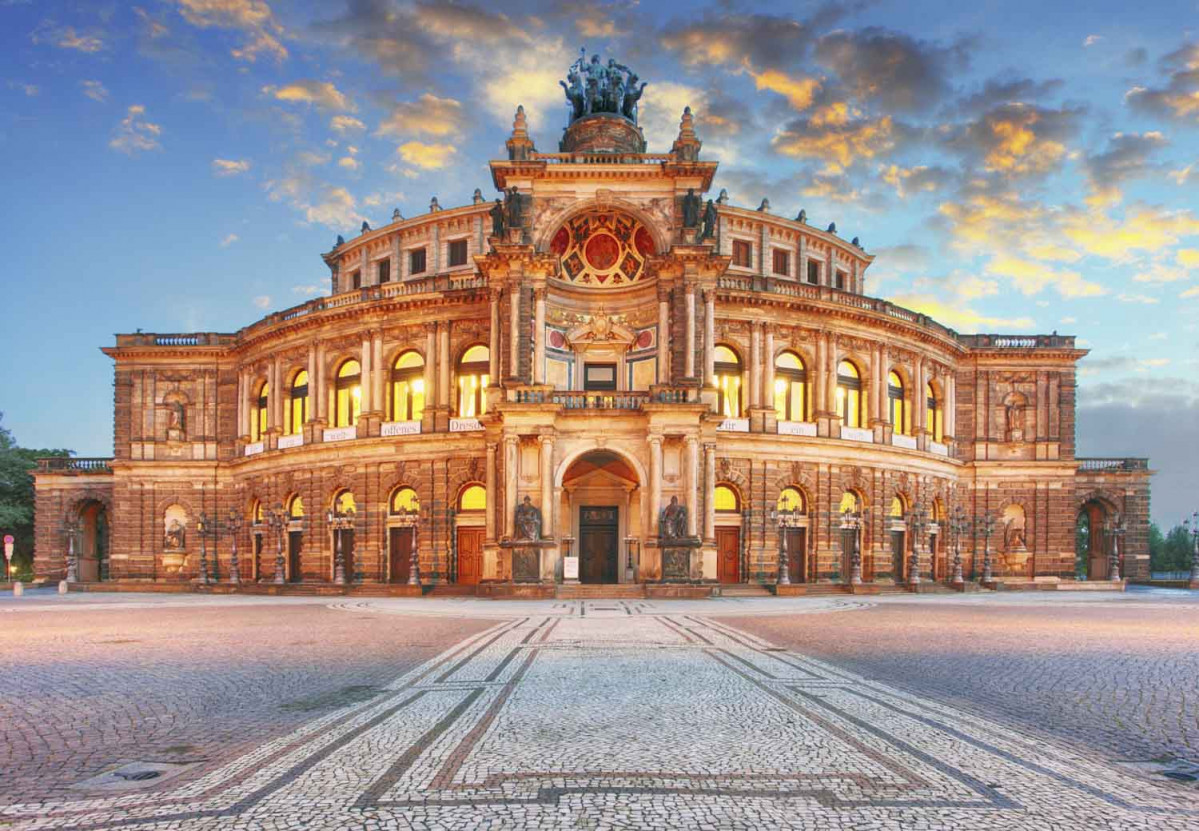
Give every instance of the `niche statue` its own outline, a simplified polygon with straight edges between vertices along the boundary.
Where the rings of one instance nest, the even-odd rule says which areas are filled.
[[[526,495],[522,503],[516,507],[514,521],[518,541],[533,541],[542,539],[542,514],[539,508],[533,505],[530,497]]]
[[[672,496],[670,504],[662,510],[659,523],[660,529],[660,538],[667,540],[677,540],[685,538],[687,534],[687,508],[678,502],[678,496]]]

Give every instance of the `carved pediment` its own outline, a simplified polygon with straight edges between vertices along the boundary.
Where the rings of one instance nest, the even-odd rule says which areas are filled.
[[[592,315],[584,322],[570,329],[566,334],[566,339],[572,348],[600,344],[622,345],[626,348],[634,343],[637,337],[635,332],[627,326],[612,319],[602,308]]]

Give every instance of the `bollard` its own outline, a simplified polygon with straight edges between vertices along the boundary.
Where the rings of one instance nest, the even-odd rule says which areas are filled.
[[[24,587],[22,581],[16,581],[12,583],[13,587],[13,597],[19,597],[23,596]]]

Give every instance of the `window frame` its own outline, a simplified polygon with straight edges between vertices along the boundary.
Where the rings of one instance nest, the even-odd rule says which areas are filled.
[[[251,425],[250,438],[252,443],[263,441],[269,424],[270,390],[269,380],[264,380],[258,388],[258,392],[254,399],[254,410]]]
[[[737,359],[735,364],[727,361],[715,360],[713,373],[720,402],[720,414],[725,418],[742,418],[744,410],[744,364],[737,350],[729,344],[715,344],[714,351],[725,349]],[[729,382],[735,379],[737,396],[735,412],[730,412]]]
[[[790,270],[791,252],[786,249],[780,248],[772,248],[772,273],[777,276],[790,277]],[[779,268],[780,262],[781,257],[782,269]]]
[[[428,270],[427,246],[421,246],[407,250],[408,260],[408,273],[412,276],[425,274]],[[415,268],[419,258],[420,269]]]
[[[287,435],[295,435],[301,433],[304,425],[309,419],[309,388],[310,380],[306,369],[300,369],[294,375],[289,390],[287,413]],[[300,378],[304,377],[304,384],[299,384]],[[297,393],[302,389],[302,395]],[[297,413],[299,417],[297,424]]]
[[[333,393],[333,426],[337,428],[356,426],[361,413],[361,395],[362,373],[361,364],[356,358],[347,358],[339,364],[334,378]],[[342,370],[351,363],[357,365],[357,372],[352,375],[342,375]],[[349,407],[347,418],[343,419],[343,407]],[[344,404],[342,395],[344,391],[346,394]],[[353,394],[356,387],[359,394]]]
[[[424,389],[426,362],[424,356],[416,349],[405,349],[400,352],[392,363],[389,381],[388,407],[390,420],[394,422],[405,421],[418,421],[422,418],[427,402],[428,391]],[[402,413],[397,410],[399,384],[408,384]],[[408,355],[416,355],[420,360],[420,364],[415,366],[399,367],[400,362]],[[420,404],[419,413],[416,407],[416,393],[420,396]],[[415,389],[418,383],[420,390]]]
[[[809,258],[806,262],[806,273],[805,278],[810,285],[820,285],[821,265],[819,261],[815,259]]]
[[[793,350],[788,349],[778,355],[774,360],[775,387],[771,392],[777,419],[781,421],[804,422],[808,420],[807,416],[810,402],[806,364],[801,355]],[[778,365],[779,361],[786,355],[793,356],[800,365],[800,369]],[[795,385],[799,385],[800,405],[801,411],[797,419],[793,410]],[[782,398],[783,406],[780,410],[780,394]],[[781,389],[780,383],[784,385]]]
[[[936,395],[936,391],[931,381],[926,383],[927,408],[925,428],[932,440],[938,443],[943,443],[944,437],[944,409]]]
[[[738,268],[742,268],[753,269],[753,242],[745,240],[735,239],[732,242],[732,261],[731,265]],[[744,257],[740,256],[744,252]]]
[[[456,365],[456,412],[458,418],[469,418],[480,417],[486,414],[486,391],[490,383],[490,348],[485,344],[473,344],[464,349]],[[477,379],[472,391],[474,396],[473,407],[465,408],[463,402],[466,391],[462,382],[472,378]],[[467,355],[476,348],[482,349],[487,355],[486,359],[466,360]]]
[[[888,372],[887,385],[887,414],[888,420],[892,427],[893,433],[908,435],[908,426],[906,395],[906,386],[901,375],[894,370]],[[899,380],[899,385],[895,386],[892,382],[892,378]]]
[[[391,259],[388,257],[380,260],[377,265],[378,284],[391,282]]]
[[[864,404],[862,376],[861,371],[854,362],[848,359],[843,359],[838,362],[836,373],[836,414],[841,420],[843,426],[858,429],[862,428],[864,420],[863,408]],[[856,377],[842,374],[842,365],[850,365],[856,373]]]
[[[448,267],[453,268],[463,267],[469,265],[469,238],[464,237],[462,238],[448,241],[447,246],[447,259]],[[461,245],[462,258],[460,262],[455,262],[455,247]]]

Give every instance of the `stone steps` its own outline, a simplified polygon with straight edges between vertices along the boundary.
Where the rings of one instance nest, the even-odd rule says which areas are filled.
[[[595,598],[612,599],[640,599],[646,596],[645,587],[640,584],[625,585],[621,584],[610,584],[594,585],[581,584],[577,585],[560,585],[556,587],[556,597],[560,599],[591,599]]]

